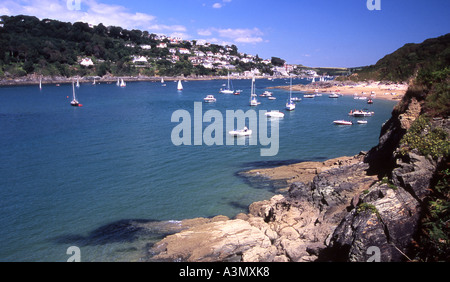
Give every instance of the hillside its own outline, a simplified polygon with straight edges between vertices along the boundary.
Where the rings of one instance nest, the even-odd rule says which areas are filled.
[[[101,24],[94,26],[81,22],[71,23],[48,19],[40,20],[36,17],[20,15],[21,16],[0,16],[0,77],[15,78],[33,74],[47,76],[61,76],[65,77],[82,76],[102,76],[109,74],[116,76],[176,76],[181,75],[192,76],[226,75],[228,70],[239,73],[249,71],[257,73],[272,73],[271,68],[277,65],[279,58],[275,58],[264,60],[255,55],[240,53],[235,45],[224,46],[193,40],[189,41],[150,33],[146,31],[136,30],[129,30],[114,26],[105,26]]]
[[[419,69],[437,70],[450,65],[450,33],[439,37],[428,39],[419,44],[407,44],[390,54],[382,58],[374,65],[353,69],[354,74],[348,77],[352,80],[372,80],[383,81],[383,80],[399,82],[406,82],[416,75]]]

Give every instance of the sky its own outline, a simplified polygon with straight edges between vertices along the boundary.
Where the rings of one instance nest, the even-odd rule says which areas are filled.
[[[127,29],[138,29],[152,33],[181,37],[187,40],[205,40],[210,43],[236,45],[240,52],[256,55],[264,59],[279,57],[291,64],[300,64],[312,67],[354,67],[374,64],[381,58],[408,43],[420,43],[429,38],[440,36],[450,32],[450,0],[370,0],[372,8],[368,8],[367,0],[179,0],[0,0],[0,15],[27,15],[69,22],[79,21],[97,24],[120,26]]]

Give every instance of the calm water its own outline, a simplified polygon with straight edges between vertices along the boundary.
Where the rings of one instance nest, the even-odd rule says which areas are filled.
[[[216,104],[203,104],[203,110],[216,109],[224,114],[227,109],[249,110],[250,80],[234,80],[234,88],[245,90],[240,96],[217,94],[224,81],[184,82],[184,91],[177,92],[175,82],[168,82],[165,88],[158,82],[130,82],[125,89],[112,84],[93,85],[83,84],[77,91],[78,99],[84,106],[80,108],[70,107],[71,85],[46,86],[40,91],[37,86],[0,87],[0,261],[65,261],[70,257],[65,253],[69,246],[80,246],[82,261],[138,260],[145,245],[155,239],[155,234],[135,232],[129,225],[131,220],[155,225],[157,230],[160,223],[176,224],[176,220],[198,217],[209,217],[221,214],[232,217],[240,212],[245,212],[252,202],[270,198],[275,192],[269,188],[253,187],[237,175],[239,171],[288,161],[322,160],[345,155],[352,155],[376,145],[382,123],[388,119],[395,103],[377,99],[373,105],[367,105],[366,101],[345,97],[330,99],[327,95],[301,101],[294,112],[287,113],[280,123],[280,147],[278,155],[273,157],[260,157],[261,146],[174,146],[171,141],[171,132],[178,123],[171,123],[171,114],[178,109],[185,109],[193,114],[194,102],[201,102],[207,94],[214,94],[218,100]],[[334,126],[332,120],[348,118],[347,113],[352,109],[359,109],[368,107],[376,113],[366,125]],[[283,110],[289,92],[281,90],[271,90],[278,99],[273,101],[258,97],[262,103],[256,110]],[[256,80],[257,94],[261,94],[267,86],[286,85],[286,80]],[[307,82],[294,79],[294,83]]]

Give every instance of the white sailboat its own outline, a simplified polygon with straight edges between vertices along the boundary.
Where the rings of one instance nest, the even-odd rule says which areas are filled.
[[[228,74],[228,78],[227,87],[225,89],[221,89],[220,92],[220,93],[225,94],[232,94],[234,93],[234,89],[233,91],[232,87],[230,87],[230,81],[229,72]]]
[[[126,87],[126,84],[123,79],[121,79],[120,86],[121,87]]]
[[[288,102],[286,104],[286,110],[291,111],[295,110],[296,105],[294,101],[292,99],[292,78],[291,76],[290,83],[290,93]]]
[[[79,88],[80,86],[79,80],[77,79],[76,87]]]
[[[93,85],[96,85],[96,79],[94,77]]]
[[[182,91],[183,90],[183,86],[181,80],[178,81],[177,89],[178,91]]]
[[[116,85],[119,86],[120,86],[120,79],[118,77]]]
[[[70,102],[71,106],[78,107],[82,107],[82,103],[81,105],[76,98],[75,91],[74,82],[72,82],[72,86],[73,90],[72,88],[73,92],[72,90],[73,94],[73,100]]]
[[[254,87],[255,82],[255,78],[253,76],[252,81],[251,90],[250,105],[251,106],[257,106],[259,104],[257,100],[257,96],[255,92],[255,85]]]
[[[164,83],[164,78],[161,78],[161,86],[166,86],[165,81]]]
[[[39,85],[39,89],[42,90],[42,76],[40,79]]]

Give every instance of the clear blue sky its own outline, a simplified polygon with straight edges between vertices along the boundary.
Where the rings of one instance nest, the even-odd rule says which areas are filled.
[[[116,25],[130,29],[135,28],[159,34],[178,35],[186,39],[204,39],[212,43],[222,43],[235,44],[241,52],[258,55],[262,58],[279,57],[285,59],[289,63],[310,66],[325,66],[348,67],[374,64],[385,55],[394,51],[407,43],[419,43],[428,38],[439,36],[450,32],[450,0],[381,0],[381,11],[371,11],[367,9],[366,0],[281,0],[277,1],[261,0],[144,0],[130,1],[114,0],[3,0],[0,4],[0,14],[13,15],[24,14],[73,22],[78,21],[85,21],[95,24],[102,22],[106,25]],[[68,7],[67,2],[74,4],[79,1],[81,10]]]

